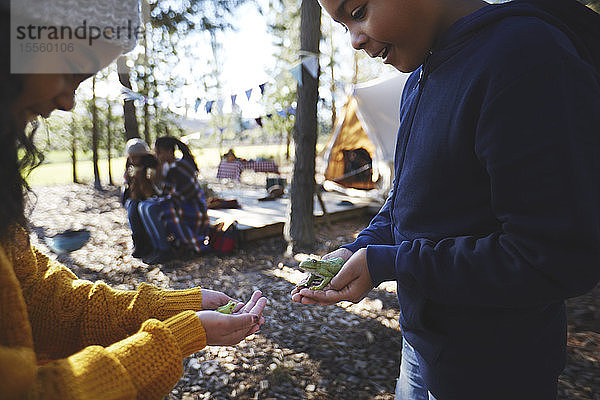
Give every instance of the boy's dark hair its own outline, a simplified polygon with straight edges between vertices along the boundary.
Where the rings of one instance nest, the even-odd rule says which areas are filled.
[[[34,128],[28,135],[24,130],[17,128],[12,113],[12,106],[14,102],[21,94],[23,85],[23,75],[11,74],[10,69],[10,14],[3,1],[0,5],[0,72],[0,80],[2,84],[2,90],[0,94],[0,212],[0,237],[8,232],[9,227],[18,224],[25,227],[26,219],[24,213],[24,194],[29,188],[23,177],[32,169],[41,163],[43,157],[33,144]]]
[[[198,168],[195,159],[190,150],[188,146],[175,137],[166,136],[157,138],[155,142],[155,148],[157,148],[174,152],[176,147],[182,152],[184,160],[191,164],[195,171],[198,171]]]

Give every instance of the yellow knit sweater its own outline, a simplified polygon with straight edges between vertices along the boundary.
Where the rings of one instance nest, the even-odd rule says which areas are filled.
[[[31,246],[26,232],[18,227],[6,240],[0,242],[0,399],[159,399],[166,395],[182,375],[182,358],[206,346],[206,334],[194,310],[200,310],[202,301],[200,288],[176,291],[163,290],[143,283],[137,291],[113,290],[102,282],[94,283],[79,279],[67,268],[51,261]]]

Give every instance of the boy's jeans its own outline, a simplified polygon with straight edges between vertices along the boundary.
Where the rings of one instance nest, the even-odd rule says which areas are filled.
[[[419,371],[419,367],[418,360],[416,356],[414,348],[405,340],[403,340],[400,372],[395,391],[395,400],[436,400],[432,394],[428,392]]]

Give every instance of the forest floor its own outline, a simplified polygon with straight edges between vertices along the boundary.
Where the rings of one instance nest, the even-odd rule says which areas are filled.
[[[293,258],[286,255],[286,242],[278,237],[245,244],[229,256],[208,255],[185,262],[178,261],[160,266],[149,266],[131,256],[132,246],[125,210],[120,206],[117,188],[96,191],[89,185],[68,184],[48,187],[36,187],[30,201],[35,205],[29,217],[33,243],[45,253],[67,265],[81,278],[104,281],[115,288],[134,289],[143,281],[165,288],[178,289],[198,286],[219,290],[239,299],[248,299],[253,290],[260,289],[269,300],[265,313],[267,321],[260,331],[238,345],[231,347],[208,347],[185,359],[183,376],[169,395],[171,399],[392,399],[399,363],[402,340],[398,324],[398,307],[394,284],[387,283],[374,290],[358,304],[344,303],[324,307],[304,306],[291,303],[289,293],[304,275],[294,268],[303,254]],[[567,302],[569,329],[567,366],[559,381],[559,400],[583,399],[600,400],[600,285],[591,292]],[[319,227],[315,254],[322,255],[353,239],[370,219],[366,217],[334,224],[331,228]],[[81,249],[66,255],[56,256],[46,247],[43,238],[70,228],[85,228],[91,231],[90,241]]]

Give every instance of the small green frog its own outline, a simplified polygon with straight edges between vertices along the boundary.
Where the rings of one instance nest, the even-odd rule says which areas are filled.
[[[238,303],[235,301],[229,301],[227,304],[217,308],[216,311],[225,314],[231,314],[234,312],[233,311]]]
[[[345,262],[342,257],[335,258],[324,260],[308,259],[300,263],[298,267],[299,269],[311,273],[308,277],[297,286],[306,286],[313,290],[322,290],[339,271]],[[314,281],[319,278],[323,279],[319,285],[313,286],[308,286]]]

